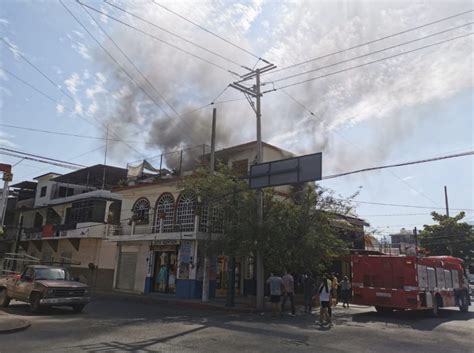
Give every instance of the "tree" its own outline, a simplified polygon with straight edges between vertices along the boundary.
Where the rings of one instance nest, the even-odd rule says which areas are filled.
[[[201,214],[204,209],[220,209],[225,216],[220,224],[213,224],[211,216],[208,225],[208,235],[205,244],[205,251],[208,256],[222,253],[232,256],[253,256],[258,251],[262,252],[265,269],[280,272],[286,268],[300,272],[308,269],[320,272],[325,270],[335,258],[347,253],[347,244],[340,238],[336,229],[331,223],[341,215],[349,213],[352,209],[350,202],[341,201],[337,199],[332,191],[317,186],[301,185],[294,187],[289,195],[284,195],[270,188],[264,190],[264,221],[260,228],[257,217],[257,202],[254,191],[248,189],[247,183],[235,176],[227,166],[219,165],[215,174],[211,175],[207,169],[201,168],[184,180],[183,187],[195,193],[200,201]],[[216,226],[223,230],[224,236],[213,235]]]
[[[461,258],[468,263],[474,262],[474,233],[472,227],[468,224],[464,222],[459,222],[464,218],[465,213],[461,212],[455,216],[451,217],[434,212],[430,213],[434,221],[438,222],[438,224],[432,225],[424,225],[424,229],[420,233],[420,244],[427,254],[432,255],[450,255]]]

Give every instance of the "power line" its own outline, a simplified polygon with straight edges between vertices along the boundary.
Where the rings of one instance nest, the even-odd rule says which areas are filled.
[[[412,185],[392,171],[388,170],[386,171],[399,180],[404,184],[410,189],[416,192],[417,194],[422,196],[434,204],[436,204],[436,202],[428,196],[422,192],[413,187]],[[322,118],[315,114],[308,108],[302,103],[293,96],[288,93],[285,89],[280,90],[296,103],[299,105],[312,116],[320,120],[323,124],[327,124]],[[363,149],[335,130],[328,130],[334,133],[343,139],[352,146],[358,150],[363,151]]]
[[[73,163],[56,159],[42,156],[36,154],[32,154],[16,150],[0,147],[0,150],[12,153],[20,154],[25,156],[39,158],[47,160],[61,163],[75,166],[76,167],[85,167],[84,165],[76,164],[78,163]]]
[[[398,216],[396,217],[405,216],[426,216],[431,214],[429,213],[401,213],[399,214],[382,214],[364,215],[357,215],[360,217],[365,217],[363,218],[372,217],[393,217]]]
[[[374,167],[366,168],[361,169],[342,173],[322,177],[323,180],[344,176],[357,173],[376,170],[405,166],[409,165],[425,163],[442,160],[461,157],[472,155],[474,155],[474,151],[469,151],[460,153],[442,156],[440,157],[431,158],[420,160],[408,162],[394,164]]]
[[[310,73],[318,71],[331,67],[335,66],[355,60],[366,57],[386,51],[396,48],[423,40],[459,29],[474,24],[474,22],[469,22],[461,25],[438,32],[425,36],[391,46],[383,48],[382,49],[358,56],[353,57],[349,59],[344,60],[327,65],[292,75],[286,77],[280,78],[270,81],[272,83],[276,83],[281,81],[286,80],[300,76]],[[261,84],[263,85],[268,84],[268,82]]]
[[[80,138],[84,138],[98,140],[123,142],[134,143],[140,143],[152,145],[155,143],[149,143],[140,141],[126,140],[122,140],[111,138],[107,138],[94,136],[75,134],[64,132],[55,131],[24,127],[7,124],[0,123],[0,126],[4,126],[4,127],[22,130],[36,132],[57,135],[75,137]]]
[[[100,146],[88,151],[72,157],[68,159],[73,160],[74,160],[84,156],[91,153],[95,152],[105,147],[106,146]],[[33,173],[29,173],[18,178],[19,179],[23,179],[31,175],[34,175],[42,171],[49,169],[50,168],[40,168],[39,170]],[[20,158],[19,156],[18,158]]]
[[[0,70],[1,70],[20,82],[26,86],[37,92],[39,94],[49,100],[58,105],[63,105],[59,101],[54,98],[31,84],[10,71],[2,67]],[[81,114],[82,113],[78,113],[78,117],[95,127],[98,127],[95,125]],[[139,154],[141,155],[141,153],[129,145],[121,139],[118,139],[118,141],[122,142],[135,151]],[[70,113],[75,114],[76,112],[68,106],[64,106],[65,110],[66,108]],[[103,125],[98,119],[94,119],[100,124],[103,126]]]
[[[391,203],[373,202],[369,201],[351,200],[351,202],[361,204],[367,204],[383,206],[395,207],[412,208],[422,209],[437,210],[435,209],[441,210],[445,210],[445,208],[443,207],[437,207],[421,206],[415,205],[397,204]],[[459,211],[474,211],[474,209],[466,208],[451,208],[450,206],[450,210]],[[335,198],[335,200],[346,201],[347,201],[347,199]]]
[[[49,164],[56,166],[62,167],[64,168],[76,170],[81,169],[81,167],[73,166],[74,165],[62,164],[57,162],[53,162],[39,159],[37,158],[20,155],[8,152],[6,152],[0,151],[0,154],[14,157],[33,161]]]
[[[458,36],[441,41],[424,46],[407,51],[389,56],[358,65],[354,66],[344,69],[336,71],[323,75],[311,78],[286,85],[262,92],[262,94],[272,92],[286,88],[302,84],[308,82],[331,76],[352,70],[370,65],[376,63],[387,60],[421,50],[431,47],[449,42],[466,37],[470,35],[474,34],[474,31],[466,34]]]
[[[20,54],[21,58],[31,66],[36,71],[45,78],[46,78],[49,83],[59,90],[68,98],[75,104],[77,104],[76,100],[58,84],[53,80],[44,72],[40,68],[25,57],[24,55]],[[59,105],[63,105],[47,94],[45,94],[38,89],[27,83],[23,80],[19,78],[19,77],[4,69],[1,69],[13,76],[18,80],[25,84],[47,98],[53,101]],[[94,125],[90,121],[81,114],[78,114],[79,117],[88,123]],[[102,122],[97,119],[98,118],[92,117],[95,121],[106,129],[108,129]],[[131,146],[125,143],[127,146],[139,154],[141,154],[140,152]],[[2,38],[2,42],[3,41],[12,48],[10,44]],[[113,133],[117,139],[119,136]],[[70,110],[74,113],[74,110]],[[61,4],[64,5],[60,0]]]
[[[152,0],[152,3],[171,13],[180,18],[191,24],[212,35],[218,38],[234,47],[239,49],[244,52],[268,64],[270,64],[270,62],[251,52],[235,44],[221,36],[192,21],[191,20],[176,12]]]
[[[106,0],[104,2],[113,7],[137,19],[171,35],[186,42],[187,43],[216,56],[220,58],[241,68],[251,71],[251,69],[243,65],[218,53],[200,45],[188,39],[154,23],[123,8],[115,4],[109,2]]]
[[[345,52],[351,50],[368,45],[387,39],[403,34],[411,32],[422,28],[454,18],[473,12],[474,10],[470,10],[460,13],[434,21],[412,28],[399,32],[373,40],[354,46],[341,50],[335,52],[311,59],[279,69],[271,72],[265,73],[263,75],[271,73],[272,74],[288,69],[309,63],[310,62],[315,61]]]
[[[132,29],[149,37],[167,45],[186,54],[209,64],[213,66],[231,74],[235,76],[239,76],[238,74],[220,65],[199,56],[179,47],[156,36],[140,29],[119,19],[104,12],[81,2],[82,1],[76,0],[81,6],[86,7],[107,17],[114,21],[119,23]]]
[[[182,122],[187,128],[192,130],[180,115],[177,111],[155,87],[141,71],[136,65],[109,34],[108,34],[93,16],[89,13],[85,7],[82,7],[83,9],[100,29],[114,45],[127,60],[135,69],[141,76],[145,81],[153,90],[170,108]],[[132,81],[147,97],[151,99],[160,110],[167,116],[171,119],[171,117],[167,113],[155,99],[142,87],[136,81],[127,71],[124,66],[122,66],[104,46],[100,44],[98,40],[88,31],[89,34],[99,45],[114,61],[121,69]],[[198,142],[190,136],[191,140],[192,140],[197,144]]]
[[[55,82],[47,75],[36,65],[32,62],[25,56],[22,54],[18,52],[18,55],[26,62],[45,78],[45,79],[58,89],[66,96],[71,100],[74,101],[74,98],[66,91],[59,85]],[[4,38],[0,38],[6,45],[12,49],[14,49]]]

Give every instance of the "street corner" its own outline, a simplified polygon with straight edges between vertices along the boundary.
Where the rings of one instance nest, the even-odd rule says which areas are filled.
[[[22,318],[21,319],[13,315],[8,314],[3,312],[0,312],[0,334],[5,334],[14,333],[20,331],[22,331],[30,327],[31,323],[29,321]]]

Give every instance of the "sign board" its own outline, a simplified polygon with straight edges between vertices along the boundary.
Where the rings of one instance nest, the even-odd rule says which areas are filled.
[[[303,183],[322,179],[322,153],[317,153],[281,160],[271,161],[251,166],[249,184],[252,189],[292,184]]]

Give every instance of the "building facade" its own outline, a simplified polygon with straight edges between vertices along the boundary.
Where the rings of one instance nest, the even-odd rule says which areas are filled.
[[[189,165],[190,170],[183,169],[178,175],[162,175],[145,178],[142,182],[135,180],[127,186],[114,189],[114,193],[119,194],[122,200],[122,218],[119,226],[113,228],[108,239],[116,242],[118,252],[114,285],[115,289],[144,293],[155,292],[173,294],[181,298],[200,298],[202,291],[203,263],[203,242],[207,235],[207,210],[199,205],[195,195],[185,192],[178,187],[183,176],[192,173],[193,165]],[[238,174],[246,176],[256,157],[256,142],[236,146],[216,152],[216,158],[230,167]],[[226,295],[228,282],[229,260],[225,255],[211,259],[210,272],[210,296]],[[237,295],[252,291],[254,275],[253,259],[239,258],[236,262],[236,277],[235,286]],[[264,162],[291,157],[291,153],[268,144],[264,144]],[[211,217],[220,217],[217,212],[212,212]],[[209,155],[203,154],[201,160],[205,160]],[[284,191],[289,187],[279,187]]]

